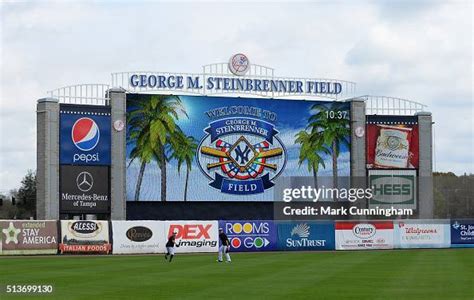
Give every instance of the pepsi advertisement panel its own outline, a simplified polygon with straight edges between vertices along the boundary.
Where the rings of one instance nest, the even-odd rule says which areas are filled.
[[[127,94],[126,168],[126,201],[274,201],[282,184],[278,179],[288,177],[350,177],[350,102],[311,101],[280,99],[263,99],[251,98],[148,94]],[[319,155],[321,163],[314,173],[306,163],[300,163],[300,157],[305,155],[306,145]],[[340,148],[332,152],[324,149],[332,149],[332,142],[337,142]],[[307,142],[313,138],[321,140],[322,145]],[[327,132],[324,141],[316,132]]]
[[[464,220],[461,219],[457,220],[451,220],[451,247],[474,247],[474,219],[468,220],[464,219]]]
[[[255,220],[247,221],[233,221],[221,220],[219,223],[219,228],[222,228],[229,239],[231,246],[231,251],[237,252],[256,251],[265,251],[276,250],[277,244],[277,229],[275,223],[272,221],[253,221]]]
[[[85,165],[110,165],[111,161],[111,125],[110,108],[95,106],[61,104],[60,109],[60,164]]]
[[[297,250],[335,250],[335,229],[334,222],[329,221],[319,222],[306,222],[283,222],[277,224],[278,232],[278,250],[292,251]]]

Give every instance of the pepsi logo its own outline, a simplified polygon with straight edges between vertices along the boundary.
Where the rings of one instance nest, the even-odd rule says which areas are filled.
[[[100,139],[100,131],[98,126],[96,122],[90,118],[86,117],[82,117],[77,120],[74,124],[72,128],[71,136],[74,144],[79,150],[86,151],[90,151],[96,147]]]

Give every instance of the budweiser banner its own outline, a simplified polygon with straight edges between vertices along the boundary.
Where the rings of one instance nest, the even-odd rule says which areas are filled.
[[[57,221],[9,220],[2,220],[0,223],[0,254],[4,255],[27,254],[57,254],[58,242]]]
[[[59,248],[61,253],[71,252],[74,253],[109,253],[111,249],[111,245],[109,242],[109,230],[108,221],[77,220],[61,220],[61,235],[62,239]]]
[[[449,220],[401,220],[399,221],[394,221],[394,240],[396,248],[449,248],[451,243],[450,236],[450,225]]]
[[[176,234],[176,241],[178,246],[176,249],[177,252],[187,253],[188,252],[218,252],[218,221],[165,221],[165,238],[167,239],[174,231]]]
[[[418,149],[418,132],[417,117],[409,116],[367,116],[367,152],[367,168],[404,169],[417,169],[419,156]]]
[[[113,254],[123,254],[146,253],[165,253],[165,248],[166,240],[164,232],[165,222],[161,221],[112,221],[113,242]]]
[[[368,221],[362,222],[336,222],[335,227],[336,250],[351,250],[384,249],[394,249],[393,236],[393,225],[392,221],[378,221],[376,222]]]

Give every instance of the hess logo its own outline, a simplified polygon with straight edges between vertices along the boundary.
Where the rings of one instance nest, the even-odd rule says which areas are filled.
[[[82,117],[77,120],[74,124],[72,128],[71,136],[74,144],[79,150],[86,151],[90,151],[96,147],[100,139],[100,131],[98,126],[96,122],[90,118],[86,117]]]
[[[205,239],[209,239],[211,238],[209,232],[212,226],[212,224],[204,225],[199,224],[197,225],[182,225],[174,224],[169,226],[168,236],[172,235],[175,231],[177,233],[175,238],[182,239],[199,239],[203,238]]]

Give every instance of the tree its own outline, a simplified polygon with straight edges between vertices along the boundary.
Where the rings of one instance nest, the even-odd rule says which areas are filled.
[[[322,138],[322,143],[331,149],[333,174],[333,187],[337,189],[338,175],[337,159],[339,155],[341,146],[342,145],[350,146],[349,142],[347,138],[350,134],[350,124],[349,120],[339,114],[346,110],[346,109],[342,107],[343,103],[333,102],[329,108],[325,105],[320,104],[316,104],[311,107],[311,111],[317,112],[311,116],[308,121],[308,125],[307,129],[311,129],[311,139],[315,142]]]
[[[317,188],[317,175],[320,164],[324,169],[325,167],[324,159],[321,157],[320,153],[330,154],[329,148],[328,150],[323,143],[322,134],[319,134],[319,139],[312,138],[311,134],[304,130],[303,130],[295,135],[296,138],[295,143],[300,143],[300,150],[298,163],[300,167],[304,161],[307,163],[308,171],[313,173],[314,188]]]
[[[189,175],[191,171],[192,167],[192,163],[194,159],[198,145],[195,139],[191,136],[186,136],[183,132],[179,132],[171,138],[171,147],[173,152],[172,157],[176,159],[178,163],[178,173],[180,173],[180,170],[183,163],[187,164],[186,165],[186,173],[184,193],[184,201],[188,200],[187,199],[187,194]]]
[[[31,212],[34,214],[36,207],[36,172],[28,169],[27,173],[21,182],[21,186],[17,193],[18,205],[25,209],[27,212]]]
[[[135,147],[132,152],[132,160],[138,158],[140,161],[141,165],[136,187],[135,200],[138,201],[142,180],[146,165],[155,157],[161,172],[161,201],[166,201],[166,195],[167,163],[170,159],[166,154],[166,150],[170,144],[170,140],[177,132],[181,132],[176,122],[179,118],[179,112],[187,116],[186,112],[179,97],[171,95],[154,95],[149,98],[136,100],[131,100],[129,104],[130,109],[127,118],[129,137],[130,143],[135,143]]]

